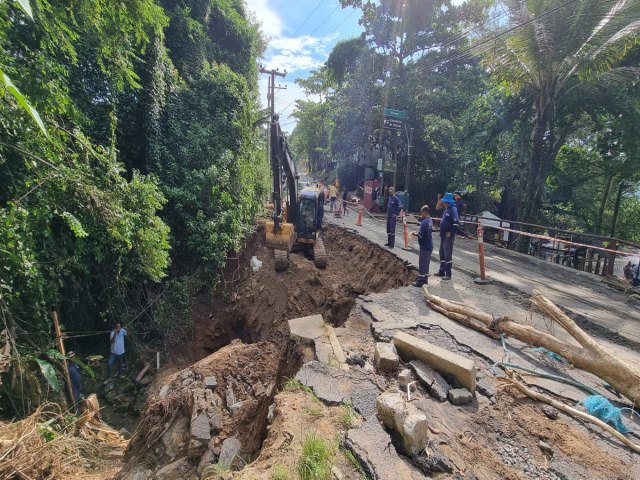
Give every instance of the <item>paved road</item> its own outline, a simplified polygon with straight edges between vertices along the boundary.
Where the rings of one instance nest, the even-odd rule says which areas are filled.
[[[485,244],[485,250],[487,275],[494,280],[529,295],[536,288],[558,305],[609,332],[617,333],[625,339],[635,343],[636,348],[640,343],[640,303],[606,285],[596,276],[563,267],[525,255]],[[363,226],[355,226],[357,213],[352,210],[347,217],[337,218],[327,212],[324,220],[354,230],[367,239],[380,245],[387,242],[384,222],[370,217],[363,218]],[[453,282],[456,282],[456,270],[477,276],[479,270],[477,241],[457,238],[454,249],[454,265]],[[410,238],[409,244],[413,251],[406,251],[400,247],[404,245],[401,224],[398,224],[395,254],[417,267],[417,240]],[[434,233],[435,246],[431,272],[437,271],[438,263],[437,253],[439,246],[438,234]]]

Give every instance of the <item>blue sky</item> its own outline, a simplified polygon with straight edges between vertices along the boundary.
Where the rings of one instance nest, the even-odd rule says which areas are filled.
[[[291,115],[295,107],[295,100],[305,98],[305,94],[295,82],[295,78],[306,78],[312,70],[323,64],[337,42],[360,35],[364,29],[357,23],[361,14],[360,10],[350,8],[342,9],[338,0],[245,0],[249,9],[261,25],[262,34],[268,39],[268,47],[261,61],[262,65],[269,69],[288,70],[285,79],[277,77],[277,83],[288,88],[284,90],[276,90],[275,99],[276,112],[281,114],[280,122],[283,130],[291,132],[295,126],[295,120]],[[260,75],[260,89],[263,105],[267,104],[267,75]],[[461,4],[467,0],[454,0],[453,4]]]
[[[277,83],[287,87],[287,90],[276,90],[275,110],[281,114],[281,123],[283,130],[291,132],[295,125],[295,119],[290,116],[295,107],[294,103],[296,99],[306,98],[303,91],[295,82],[295,78],[306,78],[313,69],[324,63],[335,44],[339,41],[359,35],[363,30],[358,24],[361,11],[348,8],[343,10],[337,0],[246,0],[247,5],[260,23],[264,36],[269,39],[268,47],[261,62],[267,68],[277,68],[288,71],[285,79],[277,77]],[[266,106],[267,86],[267,75],[262,75],[260,79],[260,89],[262,102]]]

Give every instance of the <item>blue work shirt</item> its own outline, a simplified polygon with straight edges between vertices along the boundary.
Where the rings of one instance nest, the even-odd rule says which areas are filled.
[[[388,202],[387,213],[389,217],[399,214],[403,207],[401,202],[397,196],[393,195],[388,198]]]
[[[451,236],[454,236],[457,232],[459,224],[458,212],[457,208],[454,204],[450,204],[443,214],[442,219],[440,223],[440,237],[445,238],[447,233],[451,233]]]
[[[111,332],[110,338],[111,342],[111,352],[117,355],[121,355],[125,353],[124,339],[127,334],[126,328],[121,328],[118,334],[116,334],[115,330]]]
[[[427,217],[422,219],[420,223],[420,229],[418,235],[418,242],[421,250],[433,250],[433,241],[432,237],[433,227],[433,223],[431,217]]]

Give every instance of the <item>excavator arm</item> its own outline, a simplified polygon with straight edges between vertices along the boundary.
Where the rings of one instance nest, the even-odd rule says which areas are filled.
[[[271,163],[273,182],[273,194],[274,212],[273,217],[274,227],[274,231],[280,231],[285,220],[288,223],[295,224],[297,220],[298,210],[298,181],[299,177],[296,170],[288,143],[280,128],[279,119],[279,115],[273,115],[271,120],[270,131]],[[283,218],[283,206],[282,202],[283,188],[283,175],[286,182],[288,195],[287,202],[286,219]]]

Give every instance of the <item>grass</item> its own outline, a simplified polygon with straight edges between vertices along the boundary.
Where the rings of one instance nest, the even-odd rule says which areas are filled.
[[[356,420],[360,417],[350,401],[346,400],[340,406],[341,410],[338,416],[338,421],[341,426],[346,430],[347,430],[355,425]]]
[[[311,387],[303,384],[298,380],[294,378],[288,378],[282,385],[280,388],[280,392],[302,392],[308,394],[312,399],[316,403],[321,406],[323,405],[313,391]]]
[[[271,475],[271,480],[289,480],[289,477],[290,478],[288,469],[281,463],[276,463],[273,468]]]
[[[201,479],[206,480],[217,478],[222,474],[231,471],[230,467],[219,463],[214,464],[206,466],[202,472]]]
[[[335,453],[333,446],[313,431],[307,434],[303,441],[302,451],[298,460],[298,473],[301,480],[327,480],[331,478],[331,470]]]
[[[316,419],[320,418],[324,416],[324,411],[322,405],[320,405],[314,404],[314,405],[307,407],[304,409],[307,414],[311,417],[315,419]]]

